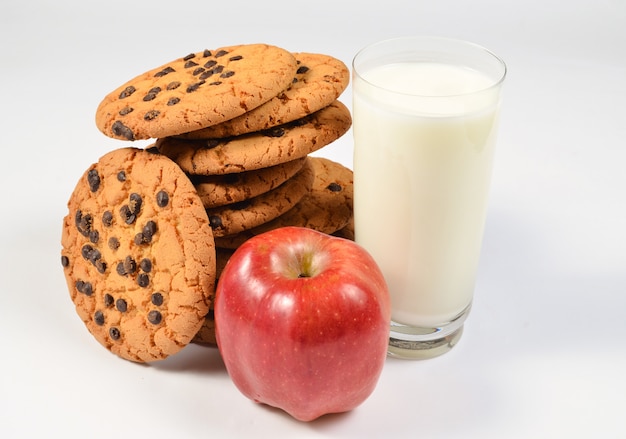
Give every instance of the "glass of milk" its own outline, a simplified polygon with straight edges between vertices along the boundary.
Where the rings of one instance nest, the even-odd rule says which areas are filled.
[[[392,314],[389,355],[403,358],[429,358],[445,353],[458,342],[471,306],[484,226],[499,114],[500,92],[506,73],[505,63],[488,50],[469,42],[435,37],[404,37],[375,43],[361,50],[353,59],[354,213],[356,241],[370,252],[384,273],[391,294]]]

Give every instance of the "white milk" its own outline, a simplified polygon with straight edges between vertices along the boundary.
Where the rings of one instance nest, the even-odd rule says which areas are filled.
[[[405,63],[375,67],[354,78],[353,84],[355,221],[356,240],[372,254],[385,275],[392,298],[392,321],[410,326],[431,327],[446,323],[459,314],[471,303],[480,251],[497,124],[498,104],[498,91],[492,80],[475,71],[451,65],[427,63]],[[368,82],[381,83],[397,92],[389,92],[374,86]],[[433,97],[442,94],[449,97]]]

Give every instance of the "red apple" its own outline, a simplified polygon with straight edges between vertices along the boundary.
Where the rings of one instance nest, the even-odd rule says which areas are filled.
[[[390,300],[387,286],[380,270],[369,253],[352,241],[327,235],[307,228],[284,227],[253,237],[240,246],[227,263],[219,279],[214,306],[217,344],[229,375],[239,390],[250,399],[282,409],[298,420],[309,421],[328,413],[337,413],[352,410],[368,398],[376,386],[386,358],[390,323]]]

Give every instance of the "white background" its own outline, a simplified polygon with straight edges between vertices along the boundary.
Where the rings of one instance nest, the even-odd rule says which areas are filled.
[[[0,320],[2,339],[0,370],[0,438],[65,437],[126,437],[151,438],[254,437],[587,438],[626,438],[626,106],[626,2],[621,0],[461,1],[387,0],[383,2],[201,1],[152,2],[111,0],[99,2],[8,0],[0,12],[0,141],[1,147]],[[135,75],[193,51],[241,43],[266,42],[291,50],[328,53],[350,65],[353,55],[364,45],[384,38],[419,34],[464,38],[490,48],[507,62],[509,70],[484,245],[473,310],[459,345],[443,357],[418,363],[388,359],[377,389],[363,405],[348,414],[328,416],[305,425],[278,411],[254,404],[243,397],[231,383],[216,349],[193,346],[162,362],[145,367],[118,359],[95,342],[75,313],[65,286],[60,260],[61,221],[76,181],[89,165],[122,142],[106,138],[95,128],[94,111],[104,95]],[[317,154],[352,166],[351,132]],[[352,94],[348,89],[340,99],[350,107]]]

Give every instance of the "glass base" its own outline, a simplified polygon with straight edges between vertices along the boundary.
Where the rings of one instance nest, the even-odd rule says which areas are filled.
[[[388,355],[395,358],[415,360],[433,358],[449,351],[457,344],[461,337],[463,330],[463,325],[470,311],[471,305],[469,305],[463,312],[446,324],[431,328],[414,327],[396,323],[392,321],[391,326],[388,350]]]

